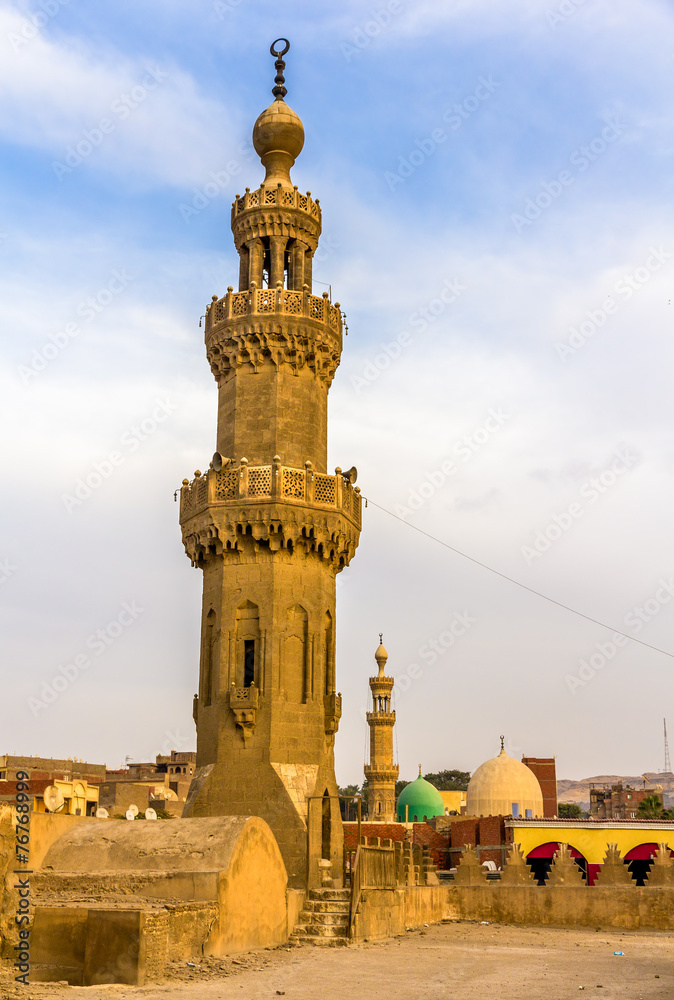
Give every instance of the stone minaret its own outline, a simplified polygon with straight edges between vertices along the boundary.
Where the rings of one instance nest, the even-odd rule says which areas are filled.
[[[399,772],[399,766],[393,762],[393,731],[396,715],[391,706],[391,695],[395,679],[384,674],[388,655],[382,643],[383,636],[380,634],[380,644],[375,654],[378,670],[377,676],[369,678],[369,683],[372,695],[372,711],[367,713],[367,721],[370,728],[370,763],[363,769],[368,782],[368,817],[369,821],[395,822],[395,786]]]
[[[342,353],[342,316],[339,304],[312,293],[312,262],[322,228],[319,203],[293,186],[289,172],[304,144],[301,118],[285,104],[283,51],[276,52],[275,101],[256,119],[252,142],[267,172],[260,187],[234,199],[230,223],[240,260],[238,292],[231,287],[207,307],[205,329],[207,356],[218,386],[217,450],[207,472],[182,483],[180,516],[184,545],[193,565],[204,570],[199,691],[193,702],[197,734],[197,765],[184,816],[251,814],[264,818],[274,830],[293,886],[305,884],[309,840],[309,882],[318,879],[318,858],[331,858],[337,877],[341,868],[343,838],[334,769],[334,741],[342,709],[335,678],[335,576],[351,561],[359,542],[362,499],[353,474],[327,473],[327,395]]]

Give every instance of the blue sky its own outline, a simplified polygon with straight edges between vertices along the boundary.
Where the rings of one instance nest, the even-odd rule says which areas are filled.
[[[3,751],[79,757],[111,765],[194,743],[190,701],[196,686],[201,580],[183,554],[172,491],[212,454],[217,400],[198,323],[207,302],[237,280],[228,211],[234,194],[260,183],[262,169],[250,145],[251,124],[271,100],[273,38],[288,36],[287,101],[303,118],[307,143],[292,173],[296,184],[321,199],[325,236],[314,274],[345,308],[350,331],[330,398],[330,464],[359,467],[361,489],[370,499],[358,556],[338,582],[338,682],[346,705],[337,744],[338,780],[362,781],[367,685],[380,630],[399,686],[397,737],[402,777],[450,766],[472,770],[497,751],[500,732],[512,754],[557,755],[560,777],[639,772],[662,767],[661,721],[673,704],[672,658],[632,642],[614,643],[613,628],[672,652],[674,551],[671,528],[674,451],[671,399],[674,248],[672,233],[674,14],[666,2],[492,2],[284,3],[255,1],[98,3],[0,2],[0,383],[5,411],[3,525],[0,541],[4,698],[0,718]],[[380,512],[374,503],[521,582],[612,627],[600,628],[507,583]],[[91,660],[44,710],[29,701],[87,649]],[[63,500],[114,452],[122,458],[77,506]],[[112,622],[117,636],[97,655],[87,640]]]

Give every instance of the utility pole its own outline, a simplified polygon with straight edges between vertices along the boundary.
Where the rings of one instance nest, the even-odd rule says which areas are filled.
[[[671,764],[668,743],[667,731],[666,724],[666,719],[663,718],[664,736],[664,773],[671,773]]]

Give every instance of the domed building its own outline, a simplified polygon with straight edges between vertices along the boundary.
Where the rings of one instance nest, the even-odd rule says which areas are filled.
[[[421,766],[419,766],[419,774],[417,778],[403,789],[397,801],[396,814],[398,822],[407,822],[422,821],[437,816],[444,815],[445,810],[442,798],[436,788],[421,776]]]
[[[468,785],[466,803],[466,816],[495,816],[499,815],[526,818],[539,818],[544,816],[543,798],[540,784],[534,772],[523,763],[507,755],[504,750],[502,737],[500,755],[485,762],[474,772]]]

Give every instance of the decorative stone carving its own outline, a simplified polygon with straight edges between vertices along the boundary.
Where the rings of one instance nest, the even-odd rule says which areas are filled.
[[[602,887],[609,886],[629,886],[636,887],[636,883],[632,878],[631,873],[622,858],[616,843],[608,843],[606,853],[598,877],[595,884]]]
[[[331,304],[326,293],[321,296],[312,295],[306,287],[301,291],[281,288],[260,288],[253,280],[250,289],[238,292],[228,291],[226,295],[208,306],[205,320],[207,357],[215,378],[225,377],[248,364],[257,372],[260,366],[270,364],[279,369],[284,363],[296,372],[306,366],[329,387],[339,364],[342,345],[342,316],[340,303]]]
[[[674,860],[671,856],[669,846],[665,843],[660,843],[652,863],[646,886],[649,887],[674,887]]]
[[[431,854],[428,845],[423,845],[421,862],[420,883],[424,885],[440,885],[437,873],[437,869],[433,862]]]
[[[230,689],[230,706],[234,714],[237,726],[241,727],[245,744],[254,731],[259,703],[259,689],[253,684],[248,687],[237,687],[233,682]]]
[[[320,879],[320,884],[322,888],[334,888],[334,881],[332,877],[332,862],[328,859],[318,859],[318,864]]]
[[[312,552],[337,567],[348,565],[358,544],[362,515],[362,501],[359,488],[354,487],[339,474],[333,476],[315,473],[310,463],[303,469],[286,468],[276,461],[270,466],[251,466],[242,458],[239,467],[209,470],[181,488],[180,519],[186,551],[194,565],[201,565],[210,555],[223,556],[256,547],[256,542],[272,554],[283,550]],[[254,509],[247,503],[251,499],[257,500]]]
[[[487,881],[485,872],[481,865],[477,851],[470,845],[464,845],[462,852],[461,859],[454,877],[455,884],[460,885],[486,885]]]
[[[582,872],[576,864],[570,852],[567,844],[560,843],[559,849],[555,854],[551,870],[546,885],[549,886],[564,886],[568,887],[579,886],[587,887]]]
[[[526,885],[533,884],[534,881],[531,870],[524,857],[519,844],[512,844],[509,853],[506,864],[501,874],[501,884],[510,886],[517,885]]]
[[[342,713],[342,698],[341,693],[324,695],[325,717],[325,729],[326,735],[334,736],[337,732]]]

